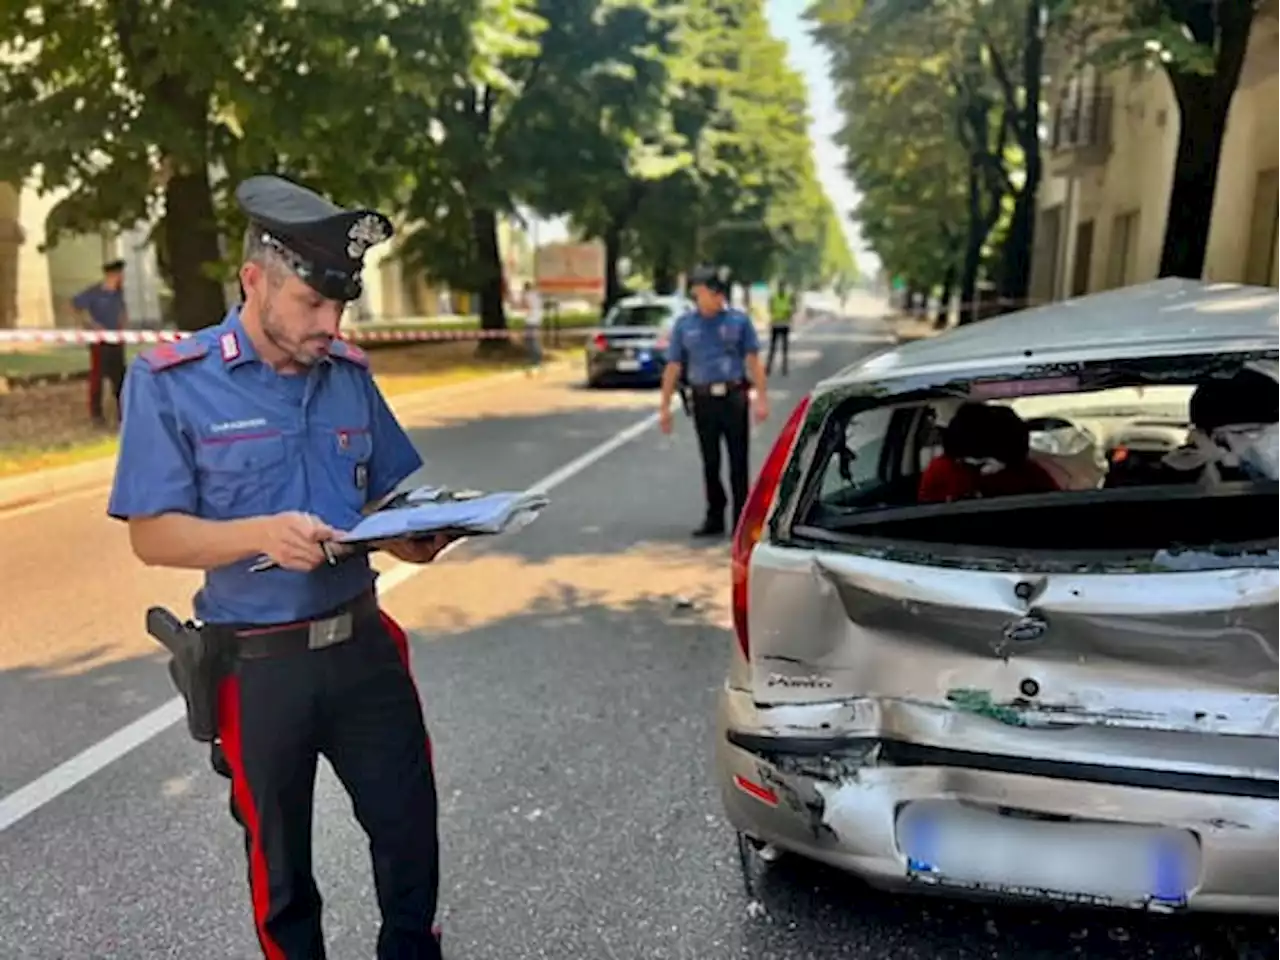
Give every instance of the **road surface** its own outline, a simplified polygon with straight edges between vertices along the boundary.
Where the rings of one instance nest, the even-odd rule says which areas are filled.
[[[726,546],[693,546],[686,533],[699,519],[699,475],[690,421],[678,416],[676,436],[665,439],[651,426],[655,395],[641,391],[587,392],[568,374],[506,382],[420,407],[409,417],[431,481],[495,489],[551,482],[553,505],[538,524],[507,540],[466,546],[411,576],[391,567],[386,605],[413,633],[415,669],[435,743],[442,811],[442,918],[450,960],[669,960],[859,958],[1234,957],[1267,946],[1267,930],[1248,925],[1005,908],[876,894],[817,868],[777,869],[762,885],[763,914],[749,905],[710,774],[712,704],[729,648]],[[162,666],[140,628],[143,608],[159,601],[185,611],[193,576],[141,568],[130,556],[124,529],[103,518],[104,494],[94,493],[0,517],[0,953],[3,960],[253,960],[258,956],[249,914],[241,842],[227,814],[226,787],[165,705],[173,698]],[[334,958],[370,958],[377,922],[366,845],[330,772],[322,766],[315,835],[317,877],[326,903],[325,927]],[[857,319],[816,324],[794,342],[791,377],[775,380],[773,421],[757,438],[754,463],[802,390],[861,355],[883,331],[872,304]]]

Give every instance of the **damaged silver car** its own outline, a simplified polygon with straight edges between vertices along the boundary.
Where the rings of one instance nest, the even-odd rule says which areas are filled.
[[[1277,551],[1277,292],[1272,289],[1166,280],[1029,310],[875,354],[817,387],[793,412],[762,469],[733,542],[734,650],[718,709],[716,769],[724,803],[746,857],[794,854],[850,871],[879,886],[1145,909],[1276,913],[1278,843],[1277,634],[1280,555]]]

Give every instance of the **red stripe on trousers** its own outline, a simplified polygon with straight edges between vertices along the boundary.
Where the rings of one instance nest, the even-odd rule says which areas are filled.
[[[100,347],[97,343],[89,346],[90,360],[90,365],[88,381],[89,390],[88,399],[90,416],[95,415],[95,407],[101,403],[102,360]]]
[[[383,627],[393,640],[416,696],[418,692],[412,673],[407,635],[403,628],[384,610],[380,610],[379,614]],[[433,763],[433,754],[430,734],[427,730],[426,739],[426,749],[428,761]],[[422,723],[426,731],[425,716]]]
[[[250,839],[250,886],[256,931],[266,960],[287,960],[285,953],[266,931],[265,922],[270,906],[270,898],[267,863],[261,844],[257,811],[244,769],[241,737],[240,694],[238,678],[232,675],[221,683],[218,693],[219,734],[223,751],[232,773],[232,796]]]

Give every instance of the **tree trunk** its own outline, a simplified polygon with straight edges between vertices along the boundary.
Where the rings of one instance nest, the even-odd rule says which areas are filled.
[[[968,221],[960,285],[960,298],[958,324],[967,324],[973,317],[973,305],[976,295],[977,279],[981,261],[981,251],[988,231],[983,222],[981,187],[979,160],[971,156],[968,175]]]
[[[193,331],[220,322],[225,314],[226,304],[222,285],[214,273],[222,258],[219,242],[219,232],[213,207],[207,164],[199,163],[173,173],[165,187],[165,211],[163,229],[166,262],[173,292],[171,314],[179,329]]]
[[[1175,276],[1199,280],[1203,275],[1224,132],[1226,124],[1228,96],[1221,108],[1216,104],[1215,87],[1221,78],[1186,75],[1173,83],[1181,114],[1177,151],[1159,270],[1160,277]]]
[[[935,315],[935,328],[940,330],[946,328],[949,318],[949,309],[955,286],[956,278],[956,267],[952,265],[947,268],[942,284],[937,311]]]
[[[618,261],[621,256],[621,227],[615,220],[604,232],[603,239],[605,247],[605,295],[601,310],[602,318],[623,294],[622,285],[618,270]]]
[[[499,249],[496,211],[489,209],[478,209],[473,212],[471,220],[479,280],[476,291],[480,301],[480,329],[497,331],[508,329],[503,300],[503,269]],[[481,340],[481,348],[490,342],[500,342]]]
[[[1042,163],[1039,134],[1040,118],[1041,80],[1044,68],[1043,0],[1026,0],[1024,27],[1023,82],[1025,97],[1018,121],[1018,137],[1025,164],[1025,180],[1015,199],[1009,230],[1002,253],[1000,296],[1023,304],[1028,296],[1030,282],[1038,192],[1042,175]]]
[[[1216,49],[1213,74],[1207,76],[1182,72],[1168,65],[1166,69],[1180,109],[1179,139],[1160,264],[1159,275],[1200,279],[1203,274],[1223,141],[1230,104],[1239,83],[1251,29],[1258,5],[1250,0],[1225,0],[1211,5],[1193,6],[1182,24],[1197,42]]]
[[[670,295],[676,291],[676,276],[671,257],[671,252],[669,248],[664,248],[658,257],[653,269],[653,276],[655,292],[660,295]]]

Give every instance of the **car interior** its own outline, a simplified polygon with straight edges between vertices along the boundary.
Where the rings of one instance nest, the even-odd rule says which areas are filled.
[[[868,409],[844,418],[844,443],[833,442],[799,522],[815,527],[913,540],[1040,549],[1142,549],[1276,539],[1270,520],[1277,494],[1277,401],[1280,391],[1272,372],[1244,369],[1194,382],[1109,387],[1104,389],[981,400],[960,396],[940,396]]]

